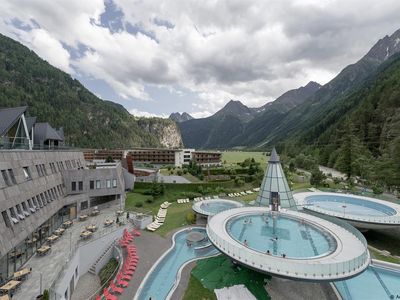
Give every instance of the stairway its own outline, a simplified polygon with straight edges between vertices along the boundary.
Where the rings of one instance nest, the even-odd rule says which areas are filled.
[[[116,241],[115,239],[103,252],[98,258],[95,262],[90,268],[88,272],[91,274],[96,275],[96,267],[99,262],[110,250],[114,245],[115,245]]]

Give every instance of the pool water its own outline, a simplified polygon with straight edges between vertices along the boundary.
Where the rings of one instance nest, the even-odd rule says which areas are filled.
[[[347,196],[321,195],[316,195],[314,196],[308,196],[306,199],[306,203],[322,209],[342,214],[343,214],[344,218],[346,214],[365,216],[390,216],[396,214],[395,210],[383,204],[370,201],[366,200]]]
[[[175,240],[175,246],[161,259],[143,284],[140,292],[136,299],[145,300],[151,299],[154,300],[162,300],[167,298],[167,296],[174,285],[180,268],[184,264],[192,259],[205,257],[217,254],[219,252],[212,246],[207,247],[200,250],[194,248],[204,246],[207,241],[204,241],[199,244],[194,245],[190,247],[187,245],[186,240],[187,231],[184,230],[177,233],[174,238]],[[192,231],[198,231],[205,234],[206,233],[205,229],[199,228],[193,228]]]
[[[356,277],[347,280],[335,282],[336,287],[344,300],[360,300],[358,299],[369,300],[400,299],[400,272],[398,272],[382,268],[370,266],[361,274]]]
[[[239,206],[239,204],[234,203],[229,201],[229,202],[214,200],[213,201],[209,201],[200,205],[200,208],[205,211],[210,213],[211,214],[216,214],[223,211],[230,209],[235,208]]]
[[[252,249],[266,254],[269,249],[271,255],[280,256],[285,254],[287,258],[311,258],[326,255],[332,252],[336,249],[336,243],[333,237],[329,234],[306,222],[280,215],[273,216],[268,213],[262,214],[255,214],[242,216],[234,218],[227,223],[227,231],[234,239]]]

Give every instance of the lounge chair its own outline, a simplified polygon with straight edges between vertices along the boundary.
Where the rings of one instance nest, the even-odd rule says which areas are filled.
[[[112,280],[111,280],[109,285],[111,289],[112,293],[121,294],[122,294],[123,290],[123,288],[119,287],[118,288]]]
[[[107,300],[118,300],[118,298],[114,295],[110,294],[110,293],[107,288],[104,288],[103,293],[106,299]]]

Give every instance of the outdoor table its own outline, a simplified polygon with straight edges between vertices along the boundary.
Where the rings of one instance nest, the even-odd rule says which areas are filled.
[[[20,250],[17,251],[12,251],[10,254],[10,258],[17,258],[23,255],[25,253]]]
[[[99,215],[100,211],[98,210],[93,210],[91,213],[92,216],[96,216]]]
[[[80,216],[79,217],[79,221],[83,221],[87,220],[88,216],[89,215],[82,215]]]
[[[61,228],[58,229],[54,231],[55,235],[61,236],[65,231],[65,229]]]
[[[15,272],[13,277],[14,279],[18,279],[24,277],[32,272],[30,270],[29,268],[25,268],[19,271]]]
[[[123,210],[120,210],[116,211],[117,216],[121,216],[124,212]]]
[[[26,243],[30,245],[31,244],[35,243],[37,240],[37,238],[32,238],[34,239],[30,239],[26,240]]]
[[[82,237],[80,238],[87,239],[91,237],[93,233],[90,231],[84,231],[82,232],[81,232],[80,236]]]
[[[10,281],[4,285],[0,287],[0,291],[1,290],[6,293],[8,293],[18,287],[18,286],[21,282],[20,281],[12,280]]]
[[[7,294],[5,295],[0,296],[0,300],[10,300],[10,298]]]
[[[48,253],[51,248],[50,246],[45,245],[37,249],[37,251],[39,255],[43,255],[47,253]]]
[[[104,226],[108,227],[109,226],[113,224],[115,222],[112,220],[107,219],[104,223]]]
[[[58,237],[60,236],[54,235],[53,235],[49,237],[48,236],[47,240],[49,243],[53,243],[60,238]]]
[[[63,224],[64,227],[66,228],[70,227],[73,223],[72,221],[68,220],[69,221],[65,221]]]
[[[92,232],[93,232],[97,230],[97,226],[93,225],[88,225],[90,226],[86,226],[86,230]]]

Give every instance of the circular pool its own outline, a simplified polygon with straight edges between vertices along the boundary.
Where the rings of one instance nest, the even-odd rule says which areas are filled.
[[[386,201],[377,199],[355,195],[334,193],[314,192],[302,193],[294,194],[294,198],[298,204],[306,210],[343,219],[355,226],[361,229],[375,229],[391,227],[400,225],[400,205]]]
[[[283,209],[279,212],[272,212],[266,207],[242,207],[227,210],[214,215],[207,223],[207,233],[210,241],[222,252],[238,263],[261,272],[267,273],[282,277],[310,281],[333,281],[352,277],[365,270],[371,260],[367,247],[367,243],[364,237],[358,230],[342,221],[333,218],[329,220],[301,212]]]
[[[195,202],[192,207],[195,212],[202,215],[207,216],[212,216],[218,213],[226,210],[243,206],[243,204],[239,202],[231,200],[216,198],[217,199],[206,200]]]
[[[227,223],[227,232],[237,241],[244,244],[249,248],[259,252],[266,253],[277,256],[284,256],[288,258],[295,258],[302,259],[322,256],[333,252],[337,247],[334,237],[326,231],[302,219],[279,214],[250,214],[233,218]]]

